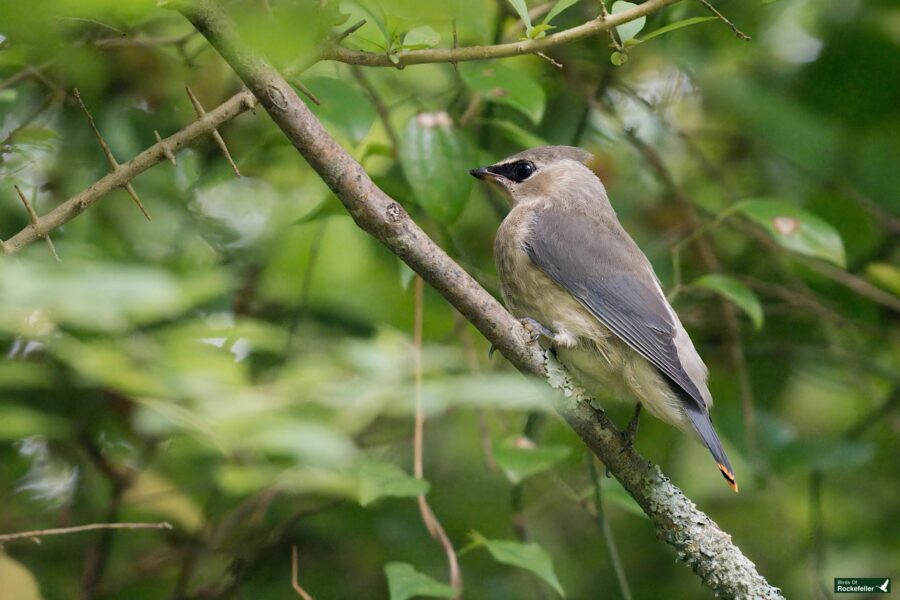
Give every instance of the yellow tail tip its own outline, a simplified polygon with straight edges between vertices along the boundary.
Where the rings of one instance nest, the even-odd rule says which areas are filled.
[[[718,468],[719,468],[726,480],[729,486],[737,493],[739,489],[738,485],[732,472],[724,465],[720,463],[717,463]]]

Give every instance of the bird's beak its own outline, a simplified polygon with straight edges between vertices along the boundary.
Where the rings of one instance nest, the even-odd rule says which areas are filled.
[[[479,168],[470,169],[469,173],[474,177],[481,180],[490,179],[494,179],[496,180],[501,178],[501,176],[489,170],[491,167],[483,167]]]

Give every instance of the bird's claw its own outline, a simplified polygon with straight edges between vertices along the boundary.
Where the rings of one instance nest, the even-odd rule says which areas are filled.
[[[624,442],[623,448],[619,451],[622,453],[632,448],[638,429],[641,410],[642,406],[641,403],[637,403],[634,414],[622,434]]]
[[[530,343],[534,343],[538,341],[542,335],[550,339],[554,339],[556,335],[555,333],[532,317],[525,317],[518,320],[530,335]]]

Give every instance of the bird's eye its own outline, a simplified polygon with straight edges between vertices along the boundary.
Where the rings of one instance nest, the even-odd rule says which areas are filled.
[[[489,171],[497,175],[499,175],[512,182],[519,183],[529,178],[536,170],[534,163],[528,160],[521,160],[513,162],[496,165],[488,168]]]
[[[511,166],[513,167],[510,179],[516,182],[521,182],[527,179],[535,172],[536,168],[534,164],[530,161],[524,160],[515,163]]]

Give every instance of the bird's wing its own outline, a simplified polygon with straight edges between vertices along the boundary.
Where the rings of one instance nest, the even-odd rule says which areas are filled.
[[[638,248],[617,223],[606,223],[595,218],[575,214],[553,207],[535,212],[530,235],[526,236],[525,249],[532,262],[556,283],[568,291],[613,333],[649,361],[696,402],[702,414],[708,413],[701,392],[682,366],[675,343],[677,326],[674,315],[658,284],[650,266]]]

